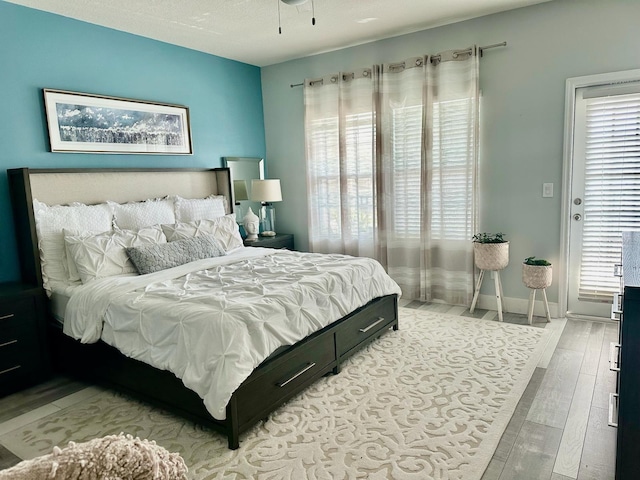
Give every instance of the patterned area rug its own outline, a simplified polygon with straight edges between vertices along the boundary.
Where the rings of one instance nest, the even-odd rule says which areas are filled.
[[[543,329],[454,316],[404,308],[400,310],[400,331],[389,332],[346,362],[340,375],[325,377],[241,437],[240,450],[227,450],[224,437],[119,394],[108,391],[101,392],[79,404],[73,405],[0,437],[0,443],[24,459],[51,452],[53,446],[123,432],[155,441],[169,450],[180,452],[188,465],[190,479],[359,479],[480,479],[545,347],[549,332]]]

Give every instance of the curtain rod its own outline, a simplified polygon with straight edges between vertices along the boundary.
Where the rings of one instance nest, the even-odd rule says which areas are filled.
[[[481,47],[479,47],[479,52],[481,58],[483,54],[483,51],[488,49],[507,46],[507,41],[502,42]],[[456,51],[455,53],[459,54],[466,53],[470,53],[472,49],[466,49],[464,50]],[[304,85],[304,82],[300,83],[294,84],[290,84],[290,88],[298,87]],[[432,57],[439,57],[439,55],[435,55]]]

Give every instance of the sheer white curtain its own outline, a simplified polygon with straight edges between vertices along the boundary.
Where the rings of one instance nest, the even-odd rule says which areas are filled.
[[[374,208],[375,111],[374,106],[376,69],[368,69],[346,74],[336,74],[305,82],[305,124],[310,243],[310,250],[314,252],[333,253],[343,253],[358,256],[374,256],[375,215]]]
[[[468,53],[446,51],[435,57],[420,57],[372,68],[371,79],[358,97],[368,102],[345,102],[345,89],[339,80],[350,77],[342,73],[330,88],[337,92],[337,104],[324,93],[328,83],[305,82],[305,100],[308,182],[311,207],[309,225],[312,251],[335,252],[375,256],[401,286],[404,297],[462,305],[470,303],[473,292],[473,265],[471,237],[475,231],[478,140],[478,58],[473,47]],[[359,114],[371,121],[366,140],[359,134],[357,143],[337,128],[319,133],[321,122],[339,121]],[[318,195],[322,182],[316,172],[328,163],[351,165],[351,159],[356,165],[338,171],[334,194]],[[332,242],[324,242],[322,219],[330,212],[341,221]],[[350,186],[361,182],[368,187],[359,191],[360,196],[354,198]],[[339,159],[320,151],[319,145],[338,145],[332,150]],[[353,203],[358,207],[357,223],[353,224]],[[359,151],[362,155],[347,155],[351,148]],[[360,140],[372,148],[364,152]],[[367,224],[366,235],[360,233],[363,224]],[[360,235],[358,242],[354,242],[352,235]],[[358,244],[359,249],[345,247]]]

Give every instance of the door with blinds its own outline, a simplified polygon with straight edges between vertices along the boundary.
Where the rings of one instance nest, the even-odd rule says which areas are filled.
[[[581,88],[576,91],[571,197],[569,265],[567,314],[603,317],[610,317],[612,297],[619,289],[619,278],[613,276],[614,265],[620,263],[623,230],[640,229],[640,83],[627,83],[617,85]]]

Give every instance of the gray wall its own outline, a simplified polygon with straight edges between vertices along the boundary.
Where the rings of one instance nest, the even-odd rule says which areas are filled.
[[[277,205],[278,230],[295,234],[296,247],[306,249],[308,243],[306,203],[302,89],[288,87],[304,79],[379,63],[397,61],[412,56],[465,47],[472,44],[485,45],[507,41],[507,47],[487,51],[481,61],[481,149],[480,172],[480,231],[503,231],[511,242],[511,262],[502,275],[505,297],[527,298],[528,291],[521,281],[521,260],[532,255],[558,263],[560,251],[561,202],[565,80],[570,77],[640,68],[640,0],[555,0],[550,2],[271,66],[262,69],[262,80],[267,156],[270,177],[282,179],[283,202]],[[542,198],[543,182],[554,182],[554,198]],[[557,301],[557,269],[554,270],[554,284],[549,290],[549,301]],[[493,294],[493,286],[482,289],[484,293]]]

